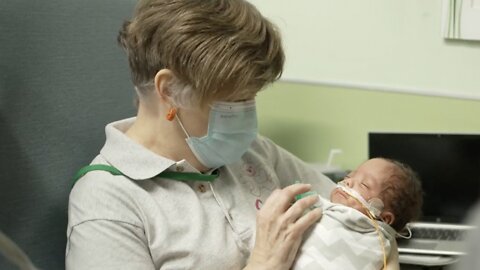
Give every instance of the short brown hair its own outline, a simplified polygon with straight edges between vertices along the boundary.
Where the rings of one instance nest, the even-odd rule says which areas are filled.
[[[384,190],[382,198],[385,203],[386,208],[390,208],[395,217],[392,227],[398,231],[402,230],[408,222],[418,219],[420,216],[423,203],[423,193],[419,177],[415,171],[408,165],[396,160],[386,158],[382,158],[392,164],[393,169],[393,173],[390,177],[387,182],[388,187]]]
[[[155,74],[160,70],[166,68],[172,71],[183,86],[191,88],[192,92],[190,99],[200,105],[215,99],[252,96],[267,84],[278,79],[283,70],[284,56],[280,35],[275,26],[264,17],[260,13],[253,5],[244,0],[140,0],[137,5],[132,20],[125,22],[119,34],[118,41],[127,52],[134,85],[142,92],[152,88]]]

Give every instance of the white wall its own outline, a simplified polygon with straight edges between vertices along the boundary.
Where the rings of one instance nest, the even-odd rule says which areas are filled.
[[[344,87],[407,92],[422,94],[474,99],[480,100],[480,41],[445,41],[441,32],[442,4],[441,0],[250,0],[266,16],[272,19],[280,28],[283,34],[287,57],[286,69],[282,78],[287,81],[292,81],[345,86]]]

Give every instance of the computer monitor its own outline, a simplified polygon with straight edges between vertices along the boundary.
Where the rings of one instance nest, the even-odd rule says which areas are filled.
[[[419,175],[424,193],[424,201],[422,221],[450,223],[459,223],[464,220],[466,214],[479,198],[480,192],[480,134],[444,134],[422,133],[390,133],[370,132],[368,136],[368,142],[369,158],[382,157],[396,159],[411,166]]]

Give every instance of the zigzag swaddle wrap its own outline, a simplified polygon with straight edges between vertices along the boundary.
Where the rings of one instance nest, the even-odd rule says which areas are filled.
[[[320,197],[320,201],[323,211],[323,215],[320,221],[314,225],[311,231],[305,235],[305,239],[298,253],[297,258],[292,268],[294,270],[316,270],[320,269],[335,270],[361,270],[382,269],[383,265],[383,252],[380,243],[380,237],[372,221],[367,216],[352,208],[342,205],[332,203],[324,198]],[[388,258],[391,248],[390,241],[394,239],[395,235],[395,231],[388,225],[382,222],[378,222],[384,240],[385,250]]]

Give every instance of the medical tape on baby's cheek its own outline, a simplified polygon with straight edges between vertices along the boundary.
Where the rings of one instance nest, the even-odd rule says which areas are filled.
[[[368,205],[368,202],[356,191],[342,184],[337,184],[337,187],[341,189],[351,196],[356,198],[357,199],[363,204],[366,206]]]
[[[339,188],[345,192],[359,201],[375,218],[378,218],[381,212],[381,210],[374,207],[363,198],[357,191],[346,186],[342,183],[338,183],[340,184],[337,184],[337,188]]]

